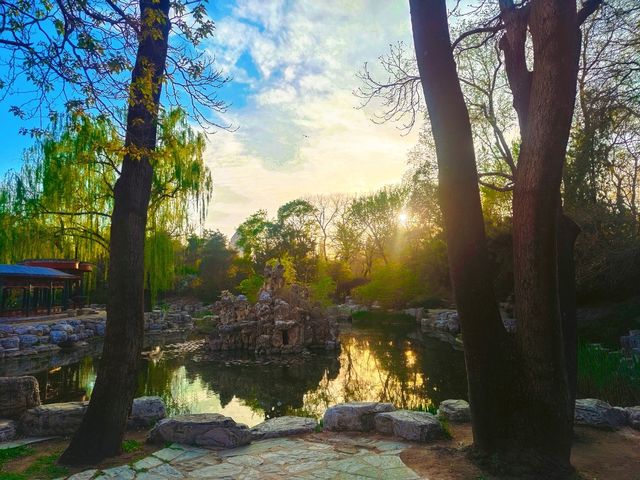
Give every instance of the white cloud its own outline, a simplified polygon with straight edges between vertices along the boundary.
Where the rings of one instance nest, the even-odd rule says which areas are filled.
[[[217,19],[216,39],[210,47],[223,67],[234,76],[234,81],[246,84],[250,91],[246,107],[230,110],[229,119],[241,128],[235,133],[225,132],[212,136],[207,152],[208,162],[213,171],[215,187],[214,200],[206,225],[231,234],[236,226],[257,209],[266,208],[272,213],[283,203],[299,196],[327,192],[357,192],[373,190],[385,184],[399,181],[406,167],[406,153],[416,143],[416,133],[403,137],[395,125],[375,125],[370,120],[372,113],[354,108],[359,102],[351,93],[359,84],[355,74],[365,61],[372,61],[387,51],[389,44],[401,40],[410,41],[409,11],[406,2],[378,0],[337,0],[322,2],[307,0],[238,0],[231,16]],[[241,59],[249,57],[259,77],[243,68]]]

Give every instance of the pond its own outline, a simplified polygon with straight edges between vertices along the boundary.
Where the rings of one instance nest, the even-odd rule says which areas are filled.
[[[414,321],[401,317],[390,317],[383,323],[365,319],[342,329],[340,335],[342,346],[339,353],[315,353],[304,358],[284,356],[266,359],[208,354],[202,346],[203,340],[169,345],[148,345],[138,376],[138,395],[159,395],[164,399],[170,414],[185,413],[216,412],[231,416],[237,421],[253,426],[270,417],[296,414],[320,417],[328,406],[345,401],[389,401],[402,408],[426,408],[448,398],[466,398],[466,378],[463,355],[449,344],[420,333]],[[91,394],[100,357],[93,353],[64,365],[52,366],[38,372],[28,372],[38,378],[44,403],[87,399]]]

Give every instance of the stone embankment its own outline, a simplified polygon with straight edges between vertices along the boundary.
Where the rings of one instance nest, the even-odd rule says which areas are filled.
[[[51,353],[64,348],[76,348],[82,346],[86,346],[86,342],[103,337],[105,333],[107,317],[105,310],[89,309],[70,310],[63,316],[58,315],[42,319],[33,318],[28,321],[16,319],[0,322],[0,359]],[[184,311],[170,311],[155,310],[144,314],[145,331],[149,334],[189,331],[193,328],[193,321],[191,315]]]
[[[13,440],[17,435],[28,437],[70,436],[78,429],[88,406],[88,401],[57,403],[41,405],[38,381],[34,377],[24,376],[22,377],[0,377],[0,442]],[[165,417],[166,413],[164,402],[159,396],[147,396],[134,399],[128,423],[129,428],[149,428]]]

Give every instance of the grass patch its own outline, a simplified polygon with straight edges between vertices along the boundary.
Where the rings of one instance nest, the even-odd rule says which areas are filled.
[[[65,467],[57,464],[60,453],[47,455],[36,458],[32,464],[24,470],[24,474],[27,475],[27,478],[52,479],[69,475],[69,470]]]
[[[323,430],[323,419],[321,418],[318,422],[318,423],[315,428],[315,432],[318,433],[322,432]]]
[[[578,348],[578,391],[581,397],[598,398],[616,406],[631,406],[640,404],[640,361],[634,358],[628,358],[620,351],[612,351],[595,344],[580,344]]]
[[[420,412],[424,412],[429,413],[433,415],[437,415],[438,411],[438,406],[431,402],[432,403],[426,404],[421,404],[415,407],[412,407],[411,410]]]
[[[128,439],[130,440],[124,440],[122,443],[122,451],[125,453],[132,453],[142,448],[142,444],[138,440],[132,439]]]
[[[33,449],[27,446],[16,446],[18,447],[9,448],[0,450],[0,468],[8,461],[14,459],[31,455],[35,452]]]
[[[21,472],[0,472],[0,480],[49,480],[69,475],[69,470],[65,467],[58,465],[57,462],[61,452],[57,452],[56,454],[44,455],[34,458],[33,462]],[[22,446],[0,451],[0,468],[3,468],[5,462],[14,459],[32,455],[34,454],[34,450],[26,446]]]

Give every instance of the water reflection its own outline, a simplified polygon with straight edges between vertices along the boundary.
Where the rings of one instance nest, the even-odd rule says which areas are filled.
[[[341,333],[342,348],[339,354],[320,353],[306,359],[288,359],[266,362],[247,357],[239,362],[221,358],[212,359],[199,353],[191,353],[174,356],[166,355],[144,359],[138,375],[138,395],[160,395],[165,401],[170,413],[205,412],[219,412],[251,426],[271,417],[292,414],[320,416],[329,405],[345,401],[388,401],[405,408],[426,407],[447,398],[466,398],[466,381],[462,354],[443,342],[413,333],[409,339],[404,329],[392,328],[384,329],[354,329]],[[44,402],[79,400],[91,396],[98,358],[89,356],[79,362],[37,374]]]

